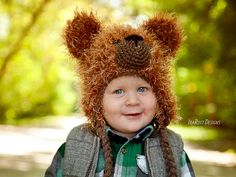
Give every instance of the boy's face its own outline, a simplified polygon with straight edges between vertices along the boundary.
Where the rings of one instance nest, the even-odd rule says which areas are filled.
[[[106,88],[104,93],[103,102],[103,106],[105,119],[111,128],[119,134],[128,138],[130,138],[135,135],[137,131],[138,131],[150,123],[154,117],[157,110],[157,101],[155,96],[149,83],[142,79],[138,77],[132,76],[122,76],[111,81]]]

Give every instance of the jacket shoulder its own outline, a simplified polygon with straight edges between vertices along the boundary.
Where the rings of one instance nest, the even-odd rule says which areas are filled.
[[[168,134],[169,141],[172,147],[180,147],[178,148],[183,149],[183,141],[180,135],[172,130],[168,128],[167,130]]]
[[[89,131],[88,124],[81,124],[81,125],[74,127],[70,132],[67,137],[67,140],[66,141],[70,140],[85,141],[91,142],[89,141],[97,137],[98,136],[94,135],[90,130]]]
[[[82,124],[72,129],[67,138],[66,143],[64,161],[64,169],[63,167],[64,176],[86,176],[88,169],[90,173],[94,176],[96,168],[98,157],[99,149],[100,147],[99,138],[93,134],[92,134],[87,125],[88,124]]]

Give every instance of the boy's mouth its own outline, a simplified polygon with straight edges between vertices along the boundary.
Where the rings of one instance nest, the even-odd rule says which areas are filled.
[[[124,114],[124,116],[132,118],[136,118],[140,117],[142,113],[127,113],[129,114]]]
[[[129,114],[124,114],[130,116],[135,116],[140,114],[142,113],[131,113]]]

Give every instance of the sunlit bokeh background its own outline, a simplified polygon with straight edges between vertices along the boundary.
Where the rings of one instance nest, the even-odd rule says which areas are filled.
[[[4,143],[0,147],[0,177],[28,176],[42,176],[43,172],[49,163],[58,146],[65,140],[66,135],[71,128],[82,121],[78,118],[82,113],[78,103],[80,99],[79,78],[74,71],[74,62],[65,47],[62,35],[67,20],[73,17],[75,10],[92,11],[107,25],[115,23],[129,24],[135,27],[157,11],[164,11],[176,13],[183,27],[185,38],[184,42],[177,57],[173,71],[173,83],[178,99],[180,120],[170,127],[182,135],[186,143],[186,147],[189,151],[189,156],[192,157],[197,176],[203,177],[218,176],[231,176],[236,170],[236,140],[235,136],[236,124],[236,90],[235,86],[236,80],[236,1],[228,0],[200,0],[196,1],[178,0],[68,0],[0,0],[0,7],[0,134],[0,140]],[[12,166],[14,162],[19,165]]]

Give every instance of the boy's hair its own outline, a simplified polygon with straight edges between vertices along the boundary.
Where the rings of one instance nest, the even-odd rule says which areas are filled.
[[[135,28],[130,26],[118,25],[114,25],[106,28],[92,13],[88,14],[84,12],[75,12],[74,18],[67,22],[64,34],[65,41],[70,53],[77,59],[78,72],[82,82],[82,108],[91,126],[90,128],[101,138],[102,147],[104,151],[105,159],[105,172],[104,176],[108,177],[112,176],[113,169],[110,143],[108,138],[104,131],[106,124],[103,113],[102,99],[105,89],[111,80],[121,76],[130,75],[139,76],[148,82],[152,87],[158,103],[158,110],[156,110],[156,122],[159,127],[155,132],[160,134],[161,144],[166,165],[166,171],[168,175],[172,177],[177,176],[177,171],[174,159],[170,148],[166,131],[166,127],[172,120],[176,118],[176,98],[172,91],[170,72],[172,62],[182,40],[182,31],[180,27],[177,23],[176,17],[172,14],[162,13],[158,13],[144,22],[139,27]]]

